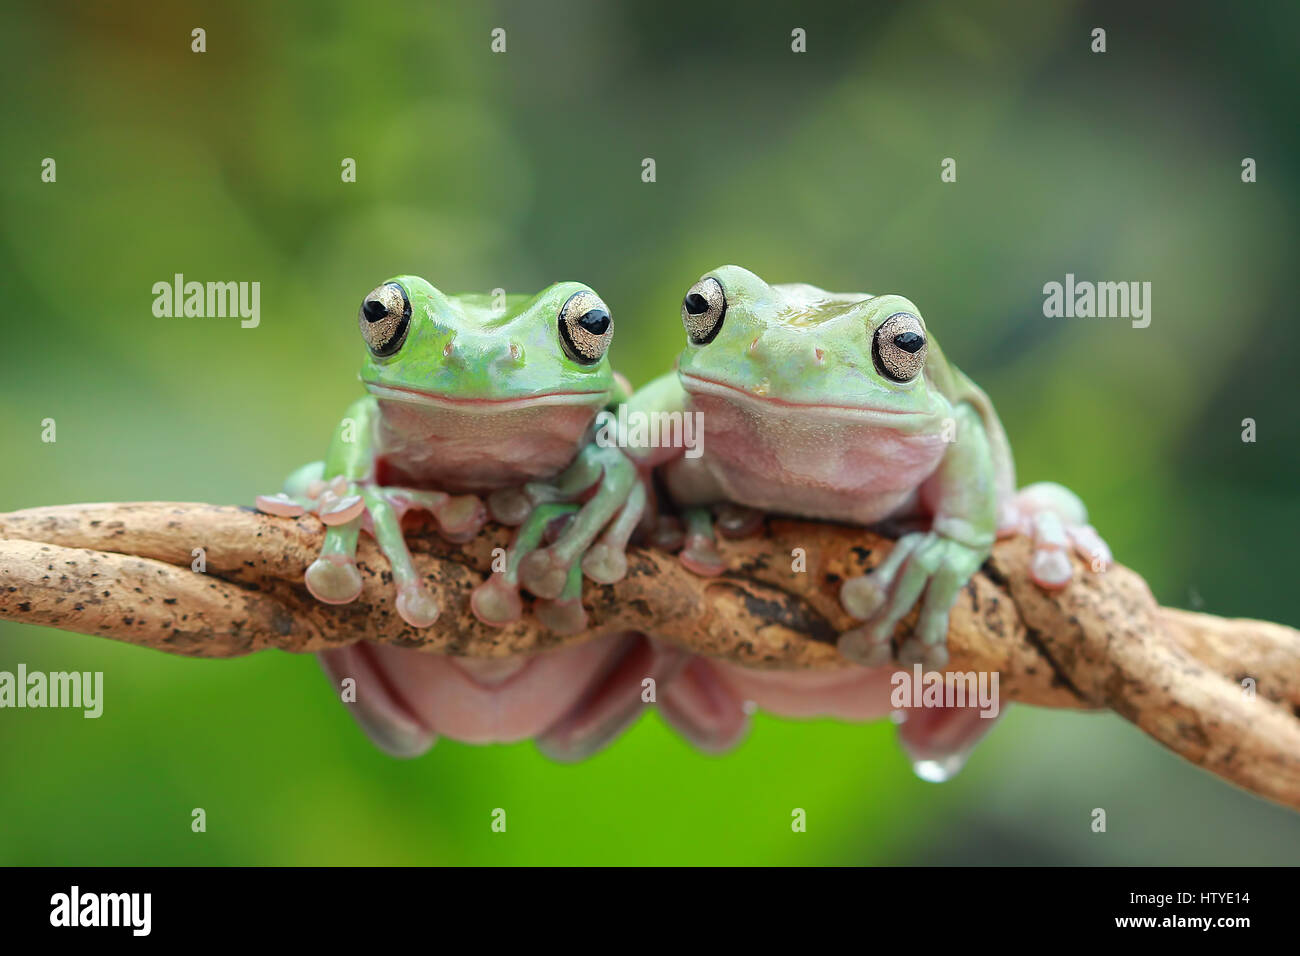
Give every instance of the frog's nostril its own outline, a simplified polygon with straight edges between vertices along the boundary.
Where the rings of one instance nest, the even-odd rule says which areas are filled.
[[[818,364],[824,364],[825,355],[824,350],[820,348],[813,348],[815,360]]]
[[[450,359],[453,355],[455,351],[454,341],[448,340],[443,349],[443,353],[444,357]]]
[[[363,314],[368,322],[376,322],[382,319],[386,316],[388,311],[384,303],[374,299],[369,299],[363,303]]]

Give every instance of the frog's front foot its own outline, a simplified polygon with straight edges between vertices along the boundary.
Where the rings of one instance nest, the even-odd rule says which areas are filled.
[[[837,645],[844,656],[864,666],[885,666],[893,657],[893,631],[900,620],[920,601],[919,615],[910,635],[901,642],[896,659],[904,665],[919,663],[930,669],[942,669],[948,662],[946,642],[949,612],[960,591],[982,563],[988,553],[932,532],[907,534],[898,540],[887,559],[870,574],[848,579],[841,588],[841,601],[848,614],[866,623],[842,634]]]
[[[999,518],[998,537],[1023,534],[1032,539],[1034,551],[1030,566],[1030,575],[1039,586],[1053,591],[1068,585],[1074,574],[1069,554],[1071,548],[1086,561],[1094,574],[1109,570],[1113,560],[1109,547],[1088,521],[1086,507],[1074,493],[1059,484],[1045,482],[1026,486],[1003,508]]]
[[[351,481],[342,476],[323,478],[323,463],[317,462],[296,471],[287,482],[285,493],[257,497],[259,510],[282,517],[295,517],[314,511],[327,528],[319,557],[308,568],[303,578],[310,593],[323,603],[342,604],[356,600],[362,589],[362,581],[354,560],[361,528],[369,531],[390,563],[396,593],[394,606],[403,620],[416,629],[430,627],[437,619],[441,610],[416,571],[401,528],[403,515],[414,509],[432,513],[444,538],[461,543],[475,537],[487,519],[486,506],[474,495],[451,495],[443,492],[399,487],[381,487],[368,480]]]
[[[647,494],[630,461],[618,449],[589,445],[553,484],[531,483],[523,488],[497,491],[490,496],[488,506],[495,520],[519,526],[501,567],[471,595],[471,607],[482,622],[499,626],[518,618],[522,608],[517,594],[521,587],[540,599],[536,614],[548,629],[566,634],[586,629],[586,616],[581,604],[582,574],[601,584],[613,584],[627,573],[626,547],[646,508]],[[577,503],[595,488],[582,504]]]

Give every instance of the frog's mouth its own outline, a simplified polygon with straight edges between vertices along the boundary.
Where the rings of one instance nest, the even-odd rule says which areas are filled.
[[[934,415],[923,411],[889,409],[878,407],[820,402],[800,402],[758,393],[738,386],[686,372],[679,372],[679,377],[686,391],[693,396],[706,396],[733,403],[741,399],[762,407],[770,413],[824,417],[878,425],[899,431],[918,432],[934,422]]]
[[[606,391],[586,391],[576,390],[547,392],[504,398],[470,397],[433,392],[407,387],[365,382],[365,386],[370,393],[381,399],[440,408],[451,408],[468,412],[494,412],[542,406],[603,404],[609,398]]]
[[[336,687],[349,676],[356,681],[355,701],[345,704],[374,743],[393,756],[410,757],[424,753],[441,735],[472,744],[507,743],[535,737],[540,750],[557,760],[582,760],[610,743],[640,717],[647,705],[641,700],[646,676],[667,684],[685,663],[686,653],[635,633],[617,633],[556,652],[497,660],[458,658],[381,644],[362,642],[320,653],[322,666]]]

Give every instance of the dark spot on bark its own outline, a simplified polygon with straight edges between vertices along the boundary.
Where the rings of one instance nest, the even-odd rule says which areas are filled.
[[[294,624],[294,618],[288,611],[283,608],[277,606],[273,611],[272,618],[272,624],[278,634],[287,637],[293,632]]]
[[[1025,625],[1026,639],[1040,654],[1049,665],[1053,673],[1052,684],[1056,686],[1063,686],[1082,701],[1087,699],[1073,683],[1060,667],[1049,652],[1040,632],[1036,629]]]
[[[762,598],[742,588],[736,588],[747,612],[760,620],[778,624],[819,642],[834,644],[839,635],[827,620],[793,597],[788,597],[784,600],[770,600]]]
[[[175,605],[177,602],[177,598],[164,598],[163,603],[171,605]]]
[[[26,612],[30,611],[31,607],[30,603],[26,602],[23,602],[18,605],[19,611]]]
[[[1003,588],[1009,587],[1009,580],[999,571],[994,566],[991,559],[987,559],[984,563],[981,568],[982,573],[994,583]]]

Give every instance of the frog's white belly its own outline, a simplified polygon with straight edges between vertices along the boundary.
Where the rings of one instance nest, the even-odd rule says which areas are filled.
[[[694,396],[694,408],[704,414],[703,454],[697,459],[678,459],[666,470],[669,491],[680,504],[702,504],[725,500],[776,513],[869,525],[915,509],[918,487],[937,469],[947,447],[939,433],[907,434],[877,423],[830,415],[803,415],[775,406],[770,411],[756,403],[735,403],[711,397]]]
[[[378,436],[377,477],[380,484],[425,487],[457,493],[481,493],[503,488],[515,487],[529,481],[555,477],[574,460],[595,414],[594,408],[578,405],[513,406],[507,410],[431,410],[404,403],[382,401]]]

